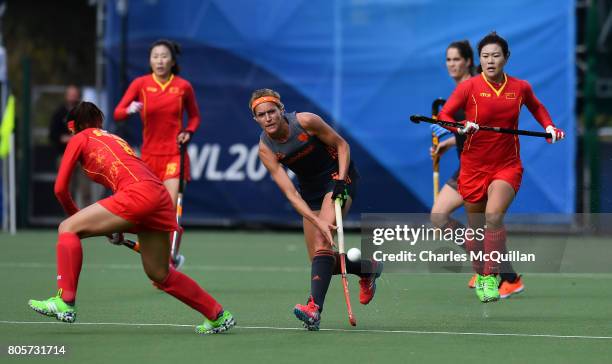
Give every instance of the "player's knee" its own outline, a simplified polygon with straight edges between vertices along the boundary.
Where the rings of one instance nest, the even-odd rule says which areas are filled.
[[[486,224],[488,228],[499,228],[503,226],[503,222],[504,214],[502,213],[492,212],[494,213],[487,213],[485,214]]]
[[[167,276],[167,271],[166,273],[160,272],[146,272],[148,278],[152,281],[158,284],[162,284]]]
[[[436,201],[432,207],[431,212],[431,214],[437,214],[448,213],[444,210],[447,210],[441,205],[443,204],[439,202],[441,201]]]
[[[430,216],[430,220],[433,226],[437,228],[440,228],[446,225],[448,221],[448,214],[443,213],[432,210],[432,212]]]
[[[145,272],[148,278],[152,281],[158,284],[159,284],[163,283],[168,275],[169,271],[168,272],[168,267],[159,267],[155,268],[149,267],[145,267]]]
[[[72,223],[71,219],[67,219],[62,221],[58,227],[58,232],[59,234],[66,233],[77,233],[75,224],[73,223]]]

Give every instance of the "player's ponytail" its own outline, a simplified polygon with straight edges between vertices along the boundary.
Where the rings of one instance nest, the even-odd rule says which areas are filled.
[[[159,39],[152,43],[149,49],[149,55],[155,46],[164,46],[170,51],[173,62],[174,60],[174,65],[172,66],[171,71],[173,74],[178,75],[180,71],[180,69],[178,61],[178,57],[181,53],[181,48],[179,44],[173,41],[166,39]]]
[[[82,101],[69,111],[66,117],[67,126],[71,131],[74,134],[88,128],[101,128],[104,119],[104,115],[100,109],[95,104],[86,101]]]

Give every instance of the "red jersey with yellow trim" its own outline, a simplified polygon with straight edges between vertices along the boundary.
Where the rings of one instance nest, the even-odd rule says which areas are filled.
[[[487,126],[517,129],[521,107],[525,105],[538,122],[545,128],[553,123],[547,110],[537,98],[528,82],[504,74],[504,84],[491,84],[482,73],[459,84],[445,104],[438,116],[440,120],[454,120],[452,116],[460,109],[465,109],[466,120]],[[472,135],[468,135],[464,145],[461,161],[463,167],[466,161],[471,167],[480,166],[487,168],[491,165],[505,165],[510,162],[520,160],[520,148],[518,136],[491,132],[480,131]]]
[[[88,128],[78,133],[70,139],[62,159],[55,185],[55,194],[67,214],[71,215],[78,212],[78,208],[72,199],[69,190],[70,179],[78,161],[82,168],[90,179],[112,190],[114,193],[134,183],[148,180],[157,182],[161,184],[159,180],[134,153],[127,142],[115,135],[96,128]]]
[[[118,121],[128,118],[127,108],[133,100],[144,103],[140,114],[143,125],[143,140],[142,153],[154,155],[170,155],[179,154],[179,149],[175,138],[183,128],[183,112],[187,112],[188,118],[187,127],[183,129],[194,134],[200,123],[200,115],[193,89],[190,83],[179,76],[171,75],[170,79],[164,84],[160,83],[152,73],[137,78],[132,82],[114,111],[114,119]]]

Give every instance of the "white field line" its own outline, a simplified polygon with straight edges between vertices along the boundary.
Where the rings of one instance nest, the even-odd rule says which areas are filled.
[[[360,329],[348,329],[332,328],[326,329],[324,328],[319,331],[336,332],[369,333],[398,334],[427,335],[444,335],[467,336],[489,336],[512,337],[548,338],[559,339],[575,339],[598,340],[612,340],[612,336],[595,336],[573,335],[537,334],[509,333],[469,332],[436,331],[398,330]],[[133,323],[111,322],[81,322],[70,324],[71,325],[112,326],[147,327],[179,327],[194,328],[194,325],[180,324],[152,323]],[[236,329],[253,330],[293,331],[304,331],[304,328],[290,327],[249,326],[237,326]],[[9,325],[66,325],[65,323],[57,322],[11,321],[0,321],[0,324]]]

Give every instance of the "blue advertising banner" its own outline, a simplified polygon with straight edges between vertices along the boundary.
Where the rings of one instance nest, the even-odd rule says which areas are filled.
[[[430,132],[428,127],[409,123],[409,114],[429,114],[431,102],[438,97],[448,97],[454,86],[445,69],[445,49],[452,41],[468,39],[474,47],[486,33],[495,30],[509,41],[511,54],[506,70],[511,75],[529,81],[538,97],[548,109],[556,125],[567,131],[568,139],[552,146],[540,139],[521,138],[522,157],[525,169],[521,189],[512,207],[514,212],[541,212],[570,213],[575,211],[575,45],[574,2],[570,0],[554,1],[474,1],[469,3],[446,0],[308,1],[179,0],[171,2],[130,1],[127,16],[127,72],[130,80],[148,72],[148,47],[157,38],[167,38],[180,42],[183,51],[179,60],[182,76],[193,84],[202,116],[202,124],[189,148],[192,180],[185,192],[185,222],[225,224],[241,223],[298,224],[301,220],[266,172],[256,154],[260,131],[247,106],[252,90],[271,87],[279,92],[288,111],[306,111],[316,113],[338,130],[351,146],[351,155],[362,176],[356,200],[348,220],[355,222],[361,212],[428,212],[432,203],[431,161],[429,157]],[[108,6],[106,27],[107,85],[108,99],[114,108],[121,96],[120,68],[120,18],[114,6]],[[441,181],[449,177],[457,166],[456,154],[450,153],[442,160]],[[525,107],[521,115],[520,128],[542,130]],[[138,144],[140,132],[139,117],[128,121],[130,142]],[[115,128],[110,118],[108,128]]]

